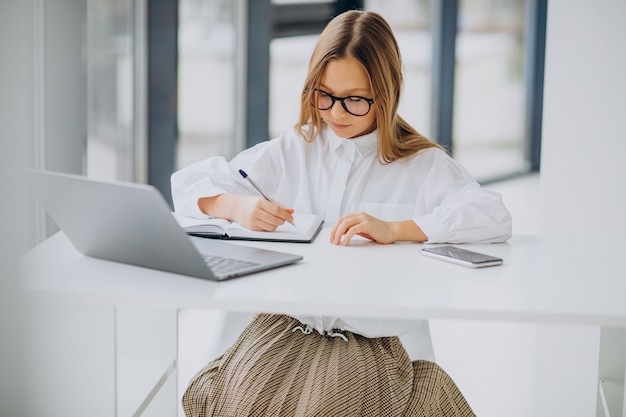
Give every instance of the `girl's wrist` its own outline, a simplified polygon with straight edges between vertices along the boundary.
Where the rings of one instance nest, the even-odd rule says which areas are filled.
[[[390,222],[391,233],[393,241],[404,241],[423,242],[428,240],[428,238],[419,226],[412,220],[408,220],[404,221]]]
[[[201,211],[210,216],[229,220],[233,220],[233,216],[234,210],[237,206],[235,202],[235,196],[230,194],[220,194],[212,197],[200,198],[198,201],[198,205]]]

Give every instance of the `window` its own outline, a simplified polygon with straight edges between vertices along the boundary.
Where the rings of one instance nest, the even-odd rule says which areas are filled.
[[[237,3],[229,0],[180,0],[179,39],[178,124],[179,128],[177,166],[182,167],[199,160],[216,155],[233,156],[239,149],[235,140],[236,98],[236,23]]]
[[[525,121],[526,92],[525,85],[525,50],[526,46],[525,21],[525,2],[521,0],[460,0],[456,49],[455,87],[453,117],[453,155],[460,162],[480,181],[526,171],[528,164],[526,152]]]
[[[149,166],[169,160],[172,165],[153,167],[165,172],[159,184],[165,196],[170,194],[166,184],[171,166],[180,167],[212,155],[231,157],[253,142],[276,136],[297,121],[300,94],[312,49],[320,30],[343,2],[322,1],[214,0],[178,0],[178,57],[177,130],[167,134],[174,145],[156,150],[160,159],[150,163],[147,156],[152,147],[146,140],[146,128],[157,115],[146,120],[146,56],[148,48],[145,30],[149,25],[144,3],[128,0],[88,1],[88,174],[95,177],[146,182]],[[391,24],[399,43],[405,67],[405,85],[399,113],[424,135],[449,146],[453,155],[479,180],[487,181],[532,169],[538,169],[543,62],[544,39],[533,31],[545,28],[545,0],[367,0],[350,4],[381,13]],[[446,80],[453,88],[449,100],[442,105],[451,116],[444,121],[449,133],[442,135],[434,128],[432,116],[437,107],[439,91],[434,89],[442,70],[433,71],[437,54],[444,50],[456,50]],[[444,19],[433,10],[441,4],[451,7],[457,22],[451,26],[452,48],[443,48],[434,34]],[[247,25],[246,8],[268,14],[268,19],[254,18]],[[243,64],[249,51],[255,52],[253,59],[249,56],[248,74]],[[247,42],[257,43],[246,51],[246,32],[251,32]],[[543,6],[543,20],[533,13]],[[157,40],[151,42],[152,48],[162,47]]]
[[[135,135],[136,121],[135,105],[137,98],[135,94],[136,81],[135,74],[136,65],[135,56],[136,47],[135,26],[135,12],[132,0],[113,0],[104,2],[92,0],[87,2],[87,85],[88,103],[87,107],[88,129],[87,152],[87,175],[98,179],[135,181],[137,139]]]

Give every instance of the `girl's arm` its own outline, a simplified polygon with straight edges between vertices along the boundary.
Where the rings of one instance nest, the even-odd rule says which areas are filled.
[[[440,151],[435,150],[421,154],[418,159],[420,166],[428,168],[426,174],[416,177],[415,184],[419,184],[419,191],[416,199],[414,216],[409,220],[397,222],[380,220],[366,213],[354,213],[341,217],[334,226],[331,235],[331,243],[347,245],[354,235],[359,235],[381,243],[392,243],[396,241],[411,241],[435,243],[498,242],[506,241],[511,235],[512,228],[510,215],[503,203],[499,193],[483,189],[461,165]]]
[[[280,154],[280,149],[271,141],[266,141],[242,152],[229,162],[224,157],[218,156],[209,158],[190,165],[174,173],[171,178],[172,199],[175,211],[180,214],[189,217],[204,218],[209,216],[241,221],[248,227],[255,224],[256,229],[265,229],[250,219],[254,217],[253,213],[257,208],[286,219],[284,209],[279,210],[273,205],[269,205],[262,201],[257,191],[252,188],[249,183],[242,178],[237,170],[244,169],[249,172],[263,174],[258,176],[258,182],[266,178],[269,184],[263,184],[264,189],[273,196],[275,191],[272,187],[277,184],[281,174],[278,169],[279,165],[276,161],[275,154]],[[243,214],[247,212],[248,220]],[[275,223],[270,220],[267,224]]]

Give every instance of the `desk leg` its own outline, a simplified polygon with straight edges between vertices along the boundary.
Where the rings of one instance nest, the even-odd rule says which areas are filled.
[[[565,416],[591,416],[596,415],[596,410],[600,337],[600,326],[594,326],[551,324],[537,325],[536,331],[533,378],[533,396],[532,417]]]
[[[608,328],[604,327],[601,331],[601,338],[599,364],[599,391],[597,413],[597,417],[626,417],[626,409],[624,402],[626,398],[624,385],[624,381],[626,370],[626,329],[620,328]]]
[[[413,330],[406,334],[399,336],[411,360],[426,360],[436,362],[434,348],[430,328],[429,320],[417,320]]]
[[[116,357],[117,417],[141,416],[170,417],[176,415],[177,401],[176,377],[177,373],[177,309],[141,306],[116,306],[116,330],[115,335]]]

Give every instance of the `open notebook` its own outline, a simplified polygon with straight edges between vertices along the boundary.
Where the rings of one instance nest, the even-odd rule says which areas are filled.
[[[313,214],[296,212],[294,216],[295,227],[287,223],[280,226],[275,230],[270,232],[256,231],[249,230],[235,222],[217,218],[209,219],[201,219],[182,216],[176,213],[172,213],[179,224],[188,234],[203,237],[233,240],[249,240],[278,241],[302,243],[309,243],[313,241],[322,227],[323,221],[321,217]]]

